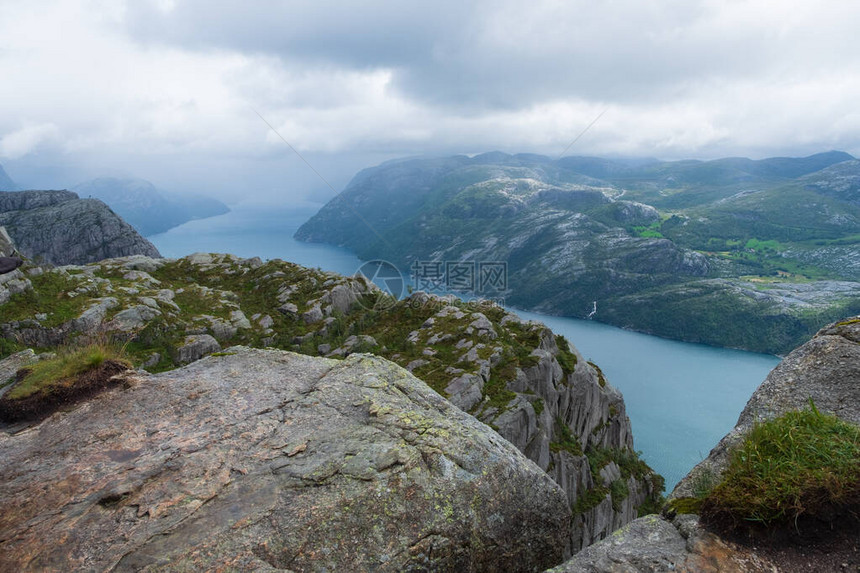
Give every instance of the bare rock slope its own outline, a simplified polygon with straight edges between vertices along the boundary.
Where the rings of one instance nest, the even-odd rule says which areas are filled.
[[[447,402],[408,372],[381,358],[355,354],[340,362],[279,351],[235,347],[224,355],[209,357],[184,368],[157,375],[127,373],[124,386],[15,435],[0,434],[0,571],[90,570],[142,571],[236,570],[251,571],[397,571],[420,570],[481,571],[539,571],[561,560],[569,537],[570,514],[564,493],[547,475],[492,430]]]
[[[109,258],[134,255],[161,256],[156,248],[133,228],[101,201],[93,199],[79,199],[76,194],[68,191],[22,191],[18,192],[0,192],[0,225],[4,226],[20,251],[29,258],[58,265],[71,264],[83,264]]]

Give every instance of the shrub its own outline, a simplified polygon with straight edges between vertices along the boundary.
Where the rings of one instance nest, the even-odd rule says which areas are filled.
[[[756,424],[742,442],[731,452],[729,464],[721,480],[703,501],[701,514],[705,521],[724,526],[748,525],[751,529],[757,526],[797,526],[799,520],[813,518],[827,522],[852,514],[856,517],[860,504],[860,428],[830,415],[820,414],[810,399],[810,409],[790,412],[772,420]]]

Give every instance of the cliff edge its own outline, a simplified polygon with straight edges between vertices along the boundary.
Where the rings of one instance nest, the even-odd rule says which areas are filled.
[[[731,449],[746,435],[756,422],[773,419],[789,412],[808,408],[810,399],[821,413],[832,414],[845,421],[860,425],[860,317],[853,317],[832,324],[820,330],[810,341],[793,351],[769,375],[753,394],[739,417],[736,427],[677,485],[662,516],[652,515],[634,521],[605,540],[588,548],[561,566],[552,569],[553,573],[595,573],[679,571],[684,572],[734,572],[743,573],[807,571],[860,571],[860,544],[855,533],[837,528],[824,538],[806,539],[803,546],[738,543],[703,527],[695,513],[685,513],[678,501],[700,498],[705,490],[717,483],[727,466]]]

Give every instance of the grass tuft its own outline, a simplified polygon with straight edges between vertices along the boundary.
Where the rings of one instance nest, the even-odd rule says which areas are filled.
[[[813,518],[827,522],[851,514],[857,515],[860,504],[860,428],[832,416],[820,413],[810,399],[810,407],[806,410],[789,412],[775,419],[756,424],[740,445],[731,452],[729,464],[722,478],[702,503],[702,518],[712,523],[725,526],[740,525],[774,527],[795,526],[800,518]]]
[[[97,342],[78,347],[72,347],[59,350],[56,357],[37,362],[28,368],[29,372],[7,392],[6,398],[10,400],[19,400],[38,393],[49,394],[57,387],[66,383],[85,372],[96,369],[108,360],[126,362],[123,350],[109,343]]]

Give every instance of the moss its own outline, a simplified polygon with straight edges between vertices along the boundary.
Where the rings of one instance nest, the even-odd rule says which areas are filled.
[[[666,509],[669,512],[676,514],[697,514],[700,512],[702,503],[702,498],[694,497],[675,498],[668,502]]]
[[[605,387],[607,383],[604,375],[601,369],[598,365],[594,363],[589,361],[588,364],[594,368],[598,376],[598,382],[601,387]]]
[[[837,323],[836,326],[846,326],[860,323],[860,317],[857,317],[846,320]]]
[[[533,408],[537,417],[541,417],[540,416],[544,409],[544,403],[543,399],[538,398],[532,402]]]

